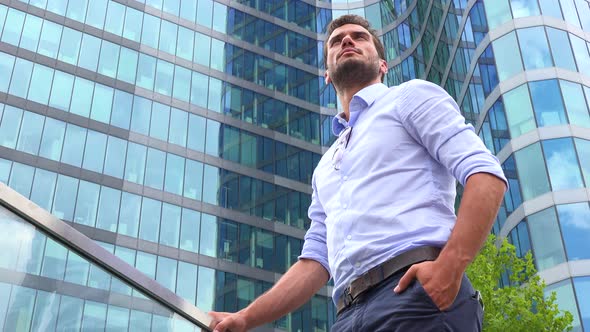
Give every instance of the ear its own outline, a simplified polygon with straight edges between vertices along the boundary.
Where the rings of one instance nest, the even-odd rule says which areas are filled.
[[[328,70],[326,70],[324,74],[325,82],[326,85],[328,85],[332,82],[330,77],[329,76]]]
[[[379,72],[384,75],[385,74],[388,72],[388,66],[386,61],[382,59],[380,59],[380,68]]]

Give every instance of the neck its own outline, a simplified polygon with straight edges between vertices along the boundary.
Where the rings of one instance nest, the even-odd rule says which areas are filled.
[[[350,119],[350,110],[349,108],[350,102],[354,95],[364,88],[377,83],[381,83],[380,78],[378,78],[368,83],[361,85],[356,85],[345,87],[341,89],[336,88],[337,95],[340,102],[342,106],[345,116],[345,118],[348,122]]]

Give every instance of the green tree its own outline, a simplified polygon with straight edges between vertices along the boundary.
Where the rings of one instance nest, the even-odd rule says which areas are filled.
[[[495,246],[496,236],[491,235],[474,261],[467,269],[467,273],[475,288],[481,292],[485,306],[483,330],[487,332],[496,331],[508,332],[527,331],[562,331],[571,330],[572,314],[566,311],[560,311],[556,302],[556,296],[554,292],[546,299],[544,295],[545,283],[537,274],[530,251],[522,258],[518,257],[514,246],[504,239],[500,247]],[[504,272],[508,273],[510,284],[500,288],[499,280]]]

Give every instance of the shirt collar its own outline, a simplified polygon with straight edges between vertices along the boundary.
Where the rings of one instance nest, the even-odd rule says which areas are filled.
[[[381,83],[377,83],[362,89],[353,96],[349,105],[350,115],[350,120],[346,122],[343,112],[336,115],[332,120],[332,131],[334,135],[338,136],[342,130],[349,126],[353,126],[361,112],[371,106],[374,102],[388,87]]]

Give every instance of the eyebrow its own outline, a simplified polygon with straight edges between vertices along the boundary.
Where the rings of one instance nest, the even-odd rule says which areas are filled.
[[[331,45],[334,40],[342,39],[342,36],[346,34],[345,32],[343,32],[331,37],[328,41],[328,45]],[[368,37],[369,35],[370,34],[364,31],[353,31],[351,34],[355,37],[362,36],[364,36],[363,35]]]

